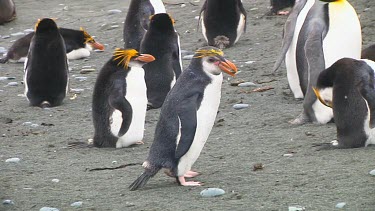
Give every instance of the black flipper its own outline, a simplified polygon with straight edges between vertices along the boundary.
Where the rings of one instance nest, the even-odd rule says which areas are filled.
[[[122,113],[122,124],[118,134],[119,137],[124,135],[128,130],[130,126],[132,119],[132,108],[129,102],[125,99],[123,89],[124,89],[123,84],[123,80],[117,79],[113,82],[111,93],[108,100],[111,107],[118,110]]]
[[[296,2],[285,23],[284,28],[284,33],[283,38],[281,51],[277,60],[273,68],[273,71],[277,71],[281,64],[284,60],[287,52],[292,42],[298,17],[301,11],[304,7],[307,1],[308,0],[299,0],[301,1],[296,1]]]
[[[148,180],[156,174],[161,168],[152,168],[148,169],[148,168],[129,186],[130,191],[133,191],[143,187],[147,184]]]
[[[363,79],[359,82],[362,83],[358,86],[356,87],[360,87],[360,90],[359,90],[362,96],[366,100],[370,110],[370,127],[371,129],[375,127],[375,98],[374,79],[374,70],[367,65],[367,64],[363,64],[367,66],[365,71],[367,71],[369,76],[369,78],[361,78]]]
[[[181,124],[181,134],[179,142],[176,150],[175,157],[176,159],[180,159],[190,148],[193,142],[195,135],[197,124],[197,111],[198,107],[197,104],[198,98],[198,94],[196,94],[192,96],[188,98],[187,98],[179,104],[179,108],[177,109],[178,113],[179,120]]]

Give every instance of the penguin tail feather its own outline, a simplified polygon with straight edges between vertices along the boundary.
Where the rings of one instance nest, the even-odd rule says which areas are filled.
[[[48,108],[52,106],[51,105],[48,101],[43,101],[40,105],[40,107],[44,109],[44,108]]]
[[[147,184],[148,180],[156,174],[160,169],[156,169],[153,171],[148,170],[150,169],[146,169],[129,187],[130,191],[133,191],[143,187]]]

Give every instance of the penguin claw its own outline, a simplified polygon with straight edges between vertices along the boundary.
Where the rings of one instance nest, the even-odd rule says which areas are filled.
[[[143,145],[144,144],[143,140],[139,141],[138,141],[134,144],[139,145]]]
[[[200,186],[204,185],[204,184],[200,182],[190,181],[186,182],[188,181],[186,181],[184,176],[180,176],[182,177],[178,177],[178,181],[181,186]]]
[[[199,175],[200,175],[200,173],[192,171],[189,171],[185,173],[184,176],[184,177],[189,178],[193,178]]]

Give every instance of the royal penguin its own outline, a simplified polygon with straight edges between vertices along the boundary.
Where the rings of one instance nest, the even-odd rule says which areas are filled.
[[[290,123],[295,124],[303,124],[309,122],[324,124],[332,120],[333,116],[332,109],[326,107],[319,103],[312,89],[316,83],[319,73],[341,58],[347,57],[352,58],[359,59],[361,55],[362,40],[360,23],[356,12],[347,0],[324,0],[324,2],[312,0],[301,0],[297,1],[284,26],[284,34],[281,52],[279,57],[274,66],[275,71],[279,68],[283,60],[285,59],[288,81],[295,98],[304,98],[303,105],[303,112],[295,119]]]
[[[270,0],[271,9],[270,10],[270,14],[279,15],[287,15],[290,13],[287,11],[281,11],[284,9],[289,7],[293,7],[295,3],[296,0]]]
[[[198,186],[202,183],[193,181],[187,182],[185,178],[197,176],[197,172],[191,171],[192,166],[198,158],[207,140],[214,123],[217,114],[221,96],[221,89],[223,78],[222,71],[232,76],[237,72],[236,66],[231,62],[225,59],[221,50],[214,47],[205,47],[196,51],[194,56],[189,66],[185,69],[168,95],[161,109],[161,113],[155,131],[154,140],[151,146],[147,160],[143,164],[144,172],[129,186],[130,190],[135,190],[143,187],[151,177],[153,177],[161,168],[166,168],[169,176],[175,177],[178,183],[183,186]]]
[[[372,45],[362,50],[361,57],[363,59],[368,59],[374,61],[375,61],[375,44]]]
[[[15,19],[16,17],[16,8],[13,0],[0,0],[0,24],[5,24],[3,23],[9,22]]]
[[[123,34],[124,46],[126,48],[131,48],[135,49],[139,51],[141,41],[144,35],[148,29],[150,20],[150,16],[160,13],[166,13],[166,10],[162,0],[131,0],[130,4],[124,24]]]
[[[98,42],[89,34],[81,26],[80,30],[77,30],[65,28],[59,28],[60,33],[64,40],[68,60],[81,59],[90,56],[90,52],[94,49],[100,50],[104,50],[104,46]],[[15,41],[9,49],[7,53],[4,57],[0,59],[0,63],[6,63],[7,61],[18,62],[24,62],[28,52],[30,45],[31,40],[35,33],[36,32],[32,32]]]
[[[171,16],[165,13],[160,13],[152,16],[150,21],[149,28],[143,38],[141,43],[140,52],[150,54],[154,56],[156,60],[154,62],[144,65],[145,73],[145,79],[147,87],[148,109],[155,109],[161,107],[168,93],[175,83],[177,78],[179,77],[182,71],[182,67],[179,36],[174,27],[174,21]]]
[[[104,147],[121,148],[136,144],[142,144],[147,103],[146,88],[144,77],[144,70],[142,66],[147,63],[155,60],[154,56],[147,54],[141,54],[134,49],[116,49],[111,59],[103,66],[98,75],[94,88],[92,104],[92,115],[95,132],[92,144],[96,147]]]
[[[241,0],[206,0],[203,5],[201,9],[199,21],[201,23],[203,35],[208,45],[217,47],[221,49],[227,48],[232,46],[238,41],[240,37],[246,30],[246,24],[247,14],[244,8]]]
[[[337,145],[330,146],[336,148],[354,148],[367,146],[370,144],[375,144],[375,97],[374,80],[375,62],[366,59],[360,60],[349,58],[342,58],[336,62],[331,66],[320,73],[315,87],[313,87],[314,91],[321,103],[333,109],[334,119],[337,130]]]
[[[31,40],[30,46],[27,58],[24,64],[24,74],[25,94],[31,106],[52,107],[60,105],[67,94],[68,88],[68,66],[64,41],[59,31],[55,22],[52,19],[47,18],[37,21],[35,34]]]

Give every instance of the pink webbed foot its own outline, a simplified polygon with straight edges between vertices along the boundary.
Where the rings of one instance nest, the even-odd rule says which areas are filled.
[[[200,182],[190,181],[188,182],[186,181],[184,176],[180,176],[179,178],[178,176],[178,180],[180,184],[180,185],[185,186],[201,186],[204,184]]]
[[[139,145],[143,145],[144,144],[143,140],[139,141],[138,141],[134,144]]]
[[[200,175],[200,173],[192,171],[189,170],[189,171],[184,174],[184,177],[189,178],[193,178],[199,175]]]
[[[281,11],[277,12],[277,15],[288,15],[289,13],[289,11]]]

